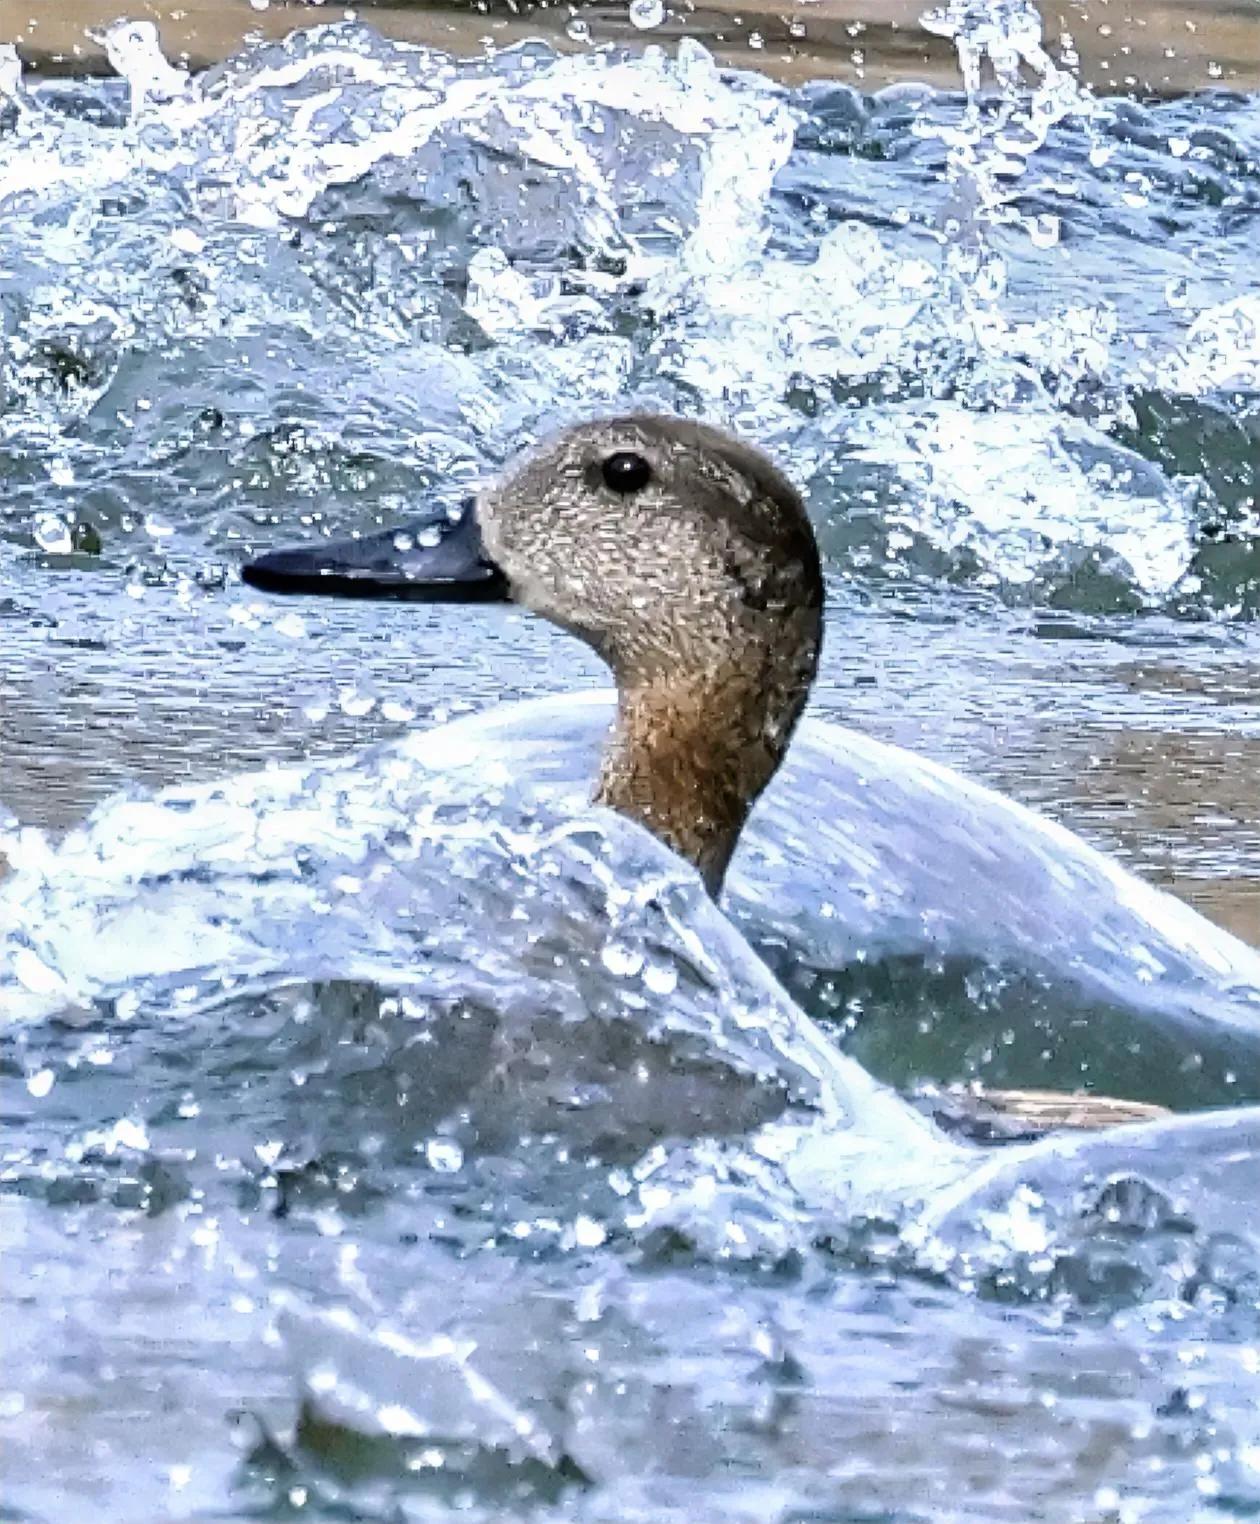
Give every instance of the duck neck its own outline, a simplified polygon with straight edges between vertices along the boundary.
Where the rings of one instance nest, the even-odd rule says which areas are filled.
[[[698,869],[711,895],[717,895],[751,805],[776,771],[805,694],[792,703],[777,684],[765,684],[762,673],[730,668],[680,677],[620,683],[618,713],[603,760],[595,799],[644,825]]]

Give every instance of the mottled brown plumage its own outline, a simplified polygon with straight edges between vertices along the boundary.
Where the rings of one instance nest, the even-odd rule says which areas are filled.
[[[643,824],[696,865],[716,895],[749,809],[779,764],[814,678],[822,637],[823,586],[816,543],[801,498],[785,477],[759,452],[701,424],[666,417],[632,416],[579,425],[545,442],[481,496],[478,507],[485,548],[508,577],[513,599],[586,639],[613,670],[619,693],[619,712],[602,764],[596,798]],[[637,490],[617,492],[604,481],[604,463],[618,453],[642,458],[651,475]]]

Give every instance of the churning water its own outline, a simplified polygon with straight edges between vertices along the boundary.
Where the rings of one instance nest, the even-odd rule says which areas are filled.
[[[232,570],[259,547],[438,513],[542,428],[629,403],[709,416],[762,439],[807,488],[829,571],[829,637],[815,711],[953,761],[1062,816],[1252,934],[1259,843],[1260,99],[1219,93],[1153,106],[1093,100],[1044,51],[1029,6],[951,3],[925,23],[956,38],[965,91],[798,89],[719,71],[701,48],[559,58],[540,45],[464,63],[347,25],[302,32],[189,79],[137,24],[110,29],[111,82],[37,83],[0,58],[0,817],[11,873],[0,885],[5,1480],[11,1517],[580,1520],[1230,1520],[1260,1506],[1260,954],[1149,896],[1030,824],[874,748],[832,775],[813,732],[756,826],[723,917],[663,848],[579,800],[599,711],[533,710],[511,736],[465,724],[320,767],[308,760],[498,701],[593,686],[591,657],[516,615],[276,605],[243,592]],[[1210,1111],[1097,1137],[981,1149],[952,1140],[866,1072],[907,1091],[921,1080],[1078,1085]],[[848,878],[830,890],[804,838],[844,856]],[[185,784],[277,760],[289,766],[203,788]]]

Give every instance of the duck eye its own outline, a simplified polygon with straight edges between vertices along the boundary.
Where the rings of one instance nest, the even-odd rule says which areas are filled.
[[[643,489],[652,480],[653,472],[649,461],[639,453],[631,451],[617,451],[603,460],[601,470],[604,483],[611,490],[621,495],[633,494]]]

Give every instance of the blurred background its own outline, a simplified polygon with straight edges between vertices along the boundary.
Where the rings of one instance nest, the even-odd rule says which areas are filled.
[[[147,0],[122,7],[110,0],[4,0],[0,5],[0,39],[20,43],[23,58],[42,72],[99,72],[105,65],[104,50],[84,34],[125,15],[157,22],[166,54],[197,70],[236,51],[248,37],[281,38],[294,28],[355,15],[387,36],[471,55],[530,37],[544,37],[560,49],[586,45],[583,39],[624,42],[642,34],[645,17],[661,12],[650,28],[652,41],[668,42],[684,35],[703,41],[728,63],[748,65],[787,81],[824,77],[871,88],[906,78],[947,85],[957,81],[957,55],[948,37],[927,34],[919,24],[926,0],[796,0],[768,5],[762,0],[684,0],[662,5],[635,5],[492,0],[448,4],[373,4],[347,7],[294,0]],[[1156,98],[1213,84],[1244,90],[1260,86],[1260,6],[1249,0],[1044,0],[1039,6],[1047,38],[1071,34],[1082,81],[1096,91]]]

